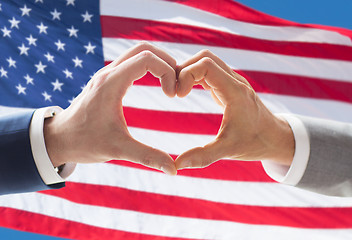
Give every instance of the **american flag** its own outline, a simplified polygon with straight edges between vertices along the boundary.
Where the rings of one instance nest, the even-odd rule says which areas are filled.
[[[352,122],[352,31],[344,29],[295,23],[261,13],[230,0],[100,0],[66,0],[54,1],[44,0],[18,1],[2,0],[0,4],[0,111],[5,112],[54,105],[66,107],[81,90],[94,72],[140,41],[146,40],[168,51],[180,63],[202,49],[209,49],[249,80],[265,104],[275,113],[287,112],[348,122]],[[232,160],[222,160],[204,169],[179,171],[178,176],[168,176],[155,170],[124,161],[114,160],[106,163],[79,165],[63,189],[31,193],[0,196],[0,226],[9,228],[72,239],[290,239],[352,239],[352,199],[328,197],[276,183],[267,176],[259,162],[244,162]],[[176,156],[193,147],[205,145],[215,137],[222,117],[222,111],[212,100],[209,93],[196,85],[185,99],[170,99],[162,93],[159,81],[148,74],[131,87],[124,99],[124,112],[131,134],[140,141]]]

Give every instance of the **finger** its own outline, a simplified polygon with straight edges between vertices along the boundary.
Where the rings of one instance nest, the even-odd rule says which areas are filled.
[[[163,60],[150,51],[143,51],[132,57],[128,59],[113,69],[109,76],[109,84],[105,84],[107,88],[111,89],[112,94],[116,94],[117,90],[119,93],[119,97],[123,97],[127,91],[128,87],[132,85],[133,81],[139,79],[147,73],[148,71],[155,76],[159,78],[161,82],[161,86],[163,90],[167,96],[171,97],[175,96],[176,92],[176,74],[174,69],[168,64]]]
[[[203,58],[207,57],[210,58],[220,67],[226,72],[234,77],[238,80],[250,86],[249,82],[242,76],[236,72],[224,62],[217,56],[209,50],[207,49],[205,49],[200,51],[192,57],[179,66],[178,65],[178,69],[179,71],[184,68],[195,63]]]
[[[167,174],[172,175],[176,175],[177,172],[175,164],[173,160],[170,155],[162,151],[143,144],[132,138],[124,142],[122,147],[124,152],[123,159],[137,163],[156,169],[160,170]]]
[[[145,41],[141,41],[136,45],[131,48],[117,58],[116,60],[109,64],[109,67],[115,67],[122,63],[123,62],[139,53],[144,51],[148,51],[152,52],[167,63],[168,64],[174,69],[176,69],[176,60],[170,55],[166,52],[160,48],[149,43]]]
[[[213,163],[225,157],[223,153],[222,154],[222,149],[221,144],[217,141],[213,141],[215,142],[210,143],[203,147],[200,147],[194,148],[183,153],[179,156],[177,158],[175,161],[176,167],[177,170],[187,168],[202,168],[208,166]]]
[[[232,74],[233,70],[225,63],[222,60],[209,50],[207,49],[205,49],[200,51],[189,59],[179,66],[180,69],[182,69],[197,62],[203,58],[207,57],[212,59],[215,63],[225,71],[230,74]]]
[[[225,104],[226,99],[230,99],[236,94],[234,89],[239,83],[239,82],[217,65],[211,58],[206,57],[193,64],[188,66],[180,71],[178,79],[177,94],[179,97],[183,97],[187,95],[191,90],[195,82],[204,79],[207,84],[216,92],[216,96],[220,99],[219,100]]]

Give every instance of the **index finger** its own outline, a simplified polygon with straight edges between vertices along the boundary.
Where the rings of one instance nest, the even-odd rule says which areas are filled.
[[[141,41],[136,45],[129,49],[124,53],[118,57],[118,58],[108,65],[110,67],[115,67],[122,63],[123,62],[139,53],[145,51],[149,51],[153,53],[164,61],[168,64],[174,69],[176,69],[176,60],[170,55],[165,51],[160,48],[145,41]]]
[[[224,62],[216,55],[214,53],[207,49],[203,49],[180,65],[178,66],[177,70],[178,72],[184,68],[197,62],[203,58],[210,58],[221,68],[226,72],[238,80],[251,87],[249,83],[244,77],[237,73]]]
[[[225,104],[237,94],[238,87],[245,84],[237,80],[231,75],[229,74],[216,64],[211,58],[205,57],[193,64],[185,68],[180,71],[178,79],[177,94],[180,97],[186,96],[191,90],[194,83],[202,79],[209,85],[216,94],[220,101]]]
[[[105,85],[112,93],[121,97],[122,98],[125,94],[129,86],[131,86],[134,81],[141,78],[148,72],[155,76],[159,78],[161,82],[161,86],[164,92],[167,96],[171,97],[175,96],[176,92],[176,74],[174,69],[167,63],[162,59],[156,55],[152,52],[148,51],[143,51],[126,60],[119,65],[113,68],[111,73],[109,75],[109,83]]]

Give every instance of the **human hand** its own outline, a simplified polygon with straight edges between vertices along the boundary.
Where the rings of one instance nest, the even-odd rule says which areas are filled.
[[[224,108],[223,118],[221,126],[215,139],[211,142],[203,147],[198,147],[190,150],[180,155],[175,161],[177,169],[205,167],[222,158],[228,158],[240,160],[271,160],[286,165],[290,165],[292,161],[294,152],[294,139],[292,131],[286,121],[272,114],[265,106],[245,78],[235,72],[220,59],[208,50],[203,50],[182,64],[178,69],[177,96],[182,97],[187,95],[195,84],[200,84],[206,89],[210,90],[214,100]]]
[[[84,89],[66,110],[58,114],[54,118],[46,119],[44,129],[45,142],[49,156],[54,166],[59,166],[67,162],[84,163],[103,162],[114,159],[128,160],[161,170],[172,175],[177,174],[173,159],[166,153],[143,144],[134,139],[128,131],[122,108],[122,99],[133,82],[149,72],[160,79],[162,88],[165,94],[170,97],[174,97],[176,93],[176,61],[169,55],[160,49],[147,43],[143,42],[129,50],[109,65],[99,70],[92,78]]]

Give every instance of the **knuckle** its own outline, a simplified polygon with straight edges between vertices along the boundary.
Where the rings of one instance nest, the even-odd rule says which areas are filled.
[[[155,149],[151,149],[151,150],[144,154],[140,161],[141,164],[147,166],[156,168],[159,166],[157,166],[158,164],[156,160],[155,162],[156,157],[155,157],[157,153],[157,150]]]
[[[145,165],[146,166],[150,166],[151,161],[151,157],[149,155],[145,155],[141,160],[141,164]]]
[[[107,69],[105,70],[95,74],[93,78],[89,81],[89,89],[98,89],[108,80],[110,75],[110,71]]]
[[[215,55],[208,49],[204,49],[200,51],[199,54],[200,56],[205,57],[211,57]]]
[[[209,57],[203,57],[201,60],[201,62],[204,66],[208,68],[214,66],[215,64],[214,60]]]
[[[138,54],[141,60],[142,59],[149,59],[154,57],[154,55],[151,51],[147,50],[144,50],[142,51]]]
[[[148,47],[152,46],[148,41],[142,40],[144,41],[140,41],[138,44],[139,47],[146,48],[150,48]]]

